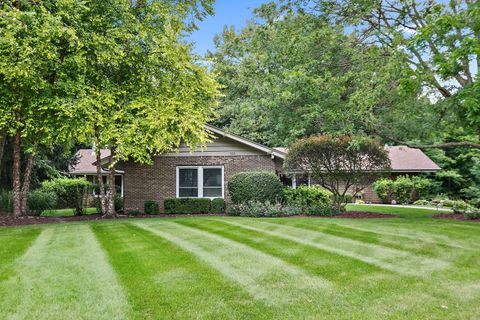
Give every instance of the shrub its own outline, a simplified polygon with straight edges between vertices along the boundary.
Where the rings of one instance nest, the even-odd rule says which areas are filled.
[[[28,205],[29,213],[33,215],[40,216],[43,211],[55,209],[57,204],[57,197],[55,193],[41,190],[36,190],[29,193],[28,198]]]
[[[383,203],[390,203],[393,199],[393,180],[385,178],[383,178],[374,182],[373,187],[373,189],[379,198],[380,198]]]
[[[294,204],[287,205],[283,205],[280,203],[261,202],[257,201],[249,201],[251,202],[230,205],[227,209],[227,214],[233,216],[256,217],[268,217],[289,216],[303,214],[325,216],[332,216],[336,214],[335,209],[331,206],[324,206],[318,205],[309,207],[306,209]]]
[[[231,177],[228,184],[228,188],[232,202],[236,204],[242,203],[246,203],[250,201],[268,202],[273,203],[281,201],[283,194],[283,186],[279,178],[273,172],[244,172],[235,174]]]
[[[406,204],[411,203],[412,196],[414,189],[414,184],[412,180],[407,176],[400,176],[395,180],[393,182],[393,192],[395,196],[397,203],[402,204]]]
[[[281,203],[271,203],[268,201],[264,202],[256,201],[251,201],[244,203],[234,204],[228,207],[227,213],[233,216],[256,217],[272,217],[277,216],[286,215],[287,211],[283,210]]]
[[[0,213],[8,214],[13,212],[13,199],[12,192],[10,191],[6,191],[2,190],[1,192],[0,190]]]
[[[347,192],[344,197],[345,204],[346,203],[352,203],[353,201],[353,196],[352,194]]]
[[[412,202],[419,199],[423,199],[427,198],[431,195],[433,187],[434,187],[432,181],[426,178],[424,178],[419,176],[415,176],[411,178],[411,180],[413,184],[412,199],[411,200]]]
[[[168,198],[164,200],[165,213],[170,214],[203,214],[211,212],[211,200],[207,198]]]
[[[131,210],[127,211],[127,214],[132,216],[136,216],[141,214],[142,213],[138,210]]]
[[[360,199],[357,199],[355,203],[356,204],[360,204],[361,205],[365,204],[365,201]]]
[[[462,200],[455,200],[457,201],[453,201],[453,205],[451,207],[454,213],[464,213],[470,210],[474,209],[471,205],[466,202]]]
[[[422,200],[418,200],[413,203],[414,205],[423,206],[427,206],[431,204],[428,200],[420,199]]]
[[[476,208],[472,208],[468,210],[464,213],[465,220],[466,219],[480,219],[480,209]]]
[[[320,187],[313,186],[311,187],[305,186],[301,186],[295,189],[291,188],[284,188],[284,198],[286,203],[290,205],[297,205],[303,207],[308,207],[318,205],[332,205],[332,193],[329,191]]]
[[[144,213],[147,214],[159,214],[160,211],[158,202],[153,200],[148,200],[144,202]]]
[[[225,213],[226,209],[226,207],[225,200],[221,198],[216,198],[211,201],[211,213],[217,214],[221,214]]]
[[[57,197],[59,207],[66,208],[75,208],[75,215],[80,215],[84,213],[84,201],[85,197],[91,190],[91,184],[84,179],[79,179],[60,178],[42,182],[42,187],[44,191],[55,193]]]

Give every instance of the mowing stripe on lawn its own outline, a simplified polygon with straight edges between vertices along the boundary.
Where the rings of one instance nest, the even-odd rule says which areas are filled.
[[[341,255],[353,258],[379,267],[391,271],[409,275],[428,274],[434,271],[446,268],[451,264],[442,260],[418,256],[399,250],[353,240],[327,234],[319,231],[315,232],[311,230],[260,221],[256,222],[246,221],[242,223],[226,220],[225,222],[239,227],[261,232],[271,235],[290,240],[301,244],[315,247],[319,249],[332,252]]]
[[[121,288],[118,284],[115,276],[102,250],[89,226],[80,224],[70,224],[66,225],[47,226],[23,256],[16,260],[15,265],[16,275],[4,282],[0,283],[1,290],[7,290],[11,293],[0,302],[0,311],[4,318],[11,319],[100,319],[124,319],[127,305]]]
[[[173,222],[162,221],[161,223],[134,223],[138,226],[171,242],[194,255],[214,268],[225,276],[241,285],[254,297],[270,304],[282,304],[309,301],[320,295],[325,299],[328,293],[333,293],[331,283],[325,279],[307,274],[306,272],[275,257],[252,248],[248,246],[210,233],[189,227],[183,226]]]
[[[254,299],[237,284],[224,277],[208,265],[199,260],[193,255],[167,240],[127,222],[93,224],[93,230],[108,254],[110,263],[117,273],[126,293],[127,298],[131,306],[128,318],[133,319],[270,319],[278,318],[274,311],[264,304]]]
[[[441,244],[464,249],[476,249],[480,248],[480,245],[471,241],[470,236],[466,233],[459,234],[448,229],[444,229],[439,225],[433,225],[431,230],[426,229],[430,225],[421,224],[422,229],[417,231],[416,227],[420,227],[411,224],[397,223],[390,225],[374,223],[369,221],[367,222],[361,221],[342,221],[341,224],[348,227],[362,231],[372,232],[382,234],[407,238],[422,241]]]

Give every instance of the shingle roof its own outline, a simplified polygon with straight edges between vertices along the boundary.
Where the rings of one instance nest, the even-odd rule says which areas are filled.
[[[426,155],[420,149],[412,148],[405,146],[387,146],[386,149],[388,152],[391,163],[391,170],[399,172],[426,172],[437,171],[442,169],[436,164]],[[286,154],[288,153],[288,149],[283,147],[277,147],[273,149],[275,149]]]
[[[77,164],[71,166],[69,170],[70,173],[81,174],[92,174],[96,173],[96,166],[93,164],[96,160],[94,149],[81,149],[77,151],[76,156],[78,160]],[[108,157],[110,154],[110,149],[101,149],[101,158]],[[106,173],[106,171],[102,170],[103,173]]]
[[[388,150],[391,162],[391,166],[393,171],[398,171],[403,172],[410,171],[414,172],[427,171],[436,171],[442,169],[436,164],[426,155],[420,149],[412,148],[404,146],[389,146],[385,148]]]

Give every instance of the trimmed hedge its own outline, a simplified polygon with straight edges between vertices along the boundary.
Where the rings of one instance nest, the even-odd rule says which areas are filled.
[[[231,199],[234,204],[246,203],[250,201],[254,201],[275,203],[281,201],[283,197],[283,186],[278,176],[271,172],[242,172],[236,174],[231,177],[228,183],[228,188]]]
[[[226,212],[226,204],[224,199],[220,198],[216,198],[211,201],[211,211],[209,212],[216,214],[222,214]]]
[[[148,200],[144,202],[144,213],[147,214],[159,214],[160,211],[158,202],[153,200]]]
[[[205,198],[168,198],[164,200],[165,213],[170,214],[205,214],[211,212],[211,199]]]

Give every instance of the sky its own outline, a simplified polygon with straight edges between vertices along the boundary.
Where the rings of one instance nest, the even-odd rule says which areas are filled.
[[[208,18],[198,24],[199,29],[190,36],[189,40],[195,42],[194,46],[196,54],[204,55],[209,50],[213,51],[214,47],[213,42],[214,35],[221,33],[225,25],[231,26],[232,24],[238,30],[240,30],[252,16],[252,10],[260,6],[261,4],[269,2],[269,0],[216,0],[215,7],[215,15]]]

